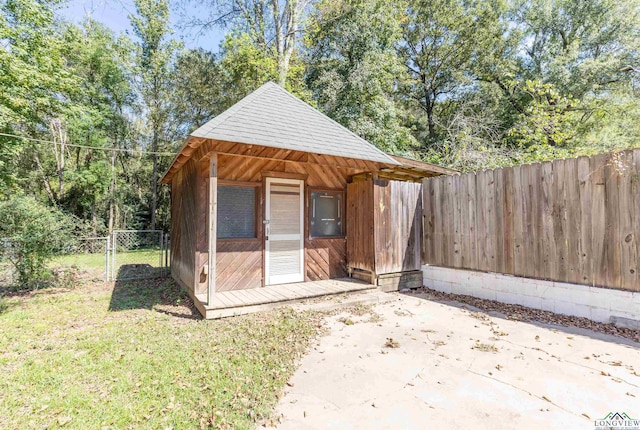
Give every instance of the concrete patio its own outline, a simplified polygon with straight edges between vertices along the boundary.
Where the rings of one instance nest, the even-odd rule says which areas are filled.
[[[432,429],[595,428],[594,421],[612,412],[624,412],[633,418],[640,418],[640,343],[587,330],[513,321],[452,305],[430,301],[423,298],[396,294],[394,300],[372,306],[377,316],[343,313],[329,318],[330,334],[322,338],[302,361],[278,407],[282,422],[277,429]]]

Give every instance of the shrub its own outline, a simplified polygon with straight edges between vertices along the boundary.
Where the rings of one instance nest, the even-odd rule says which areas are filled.
[[[31,197],[23,196],[13,196],[8,200],[0,202],[0,238],[3,238],[4,256],[12,265],[20,288],[38,288],[46,281],[53,278],[47,267],[46,263],[54,256],[73,242],[72,232],[74,227],[74,219],[56,209],[48,207]]]

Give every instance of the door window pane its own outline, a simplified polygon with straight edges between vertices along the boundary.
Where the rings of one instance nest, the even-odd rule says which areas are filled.
[[[343,193],[338,191],[328,192],[317,192],[311,192],[311,201],[310,232],[312,237],[328,237],[343,236],[342,203]]]
[[[219,186],[218,191],[217,224],[217,238],[256,238],[256,221],[255,213],[256,197],[256,189],[253,187]]]

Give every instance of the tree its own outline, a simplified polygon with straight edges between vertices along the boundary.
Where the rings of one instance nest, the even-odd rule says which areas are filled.
[[[470,69],[472,60],[481,53],[481,47],[487,33],[496,23],[499,13],[500,4],[493,2],[483,2],[471,0],[446,0],[442,1],[424,0],[410,0],[407,10],[407,18],[403,25],[403,36],[398,48],[404,63],[412,78],[407,87],[407,94],[426,114],[428,138],[433,141],[438,137],[436,126],[436,112],[438,102],[444,98],[455,98],[461,90],[472,83]]]
[[[41,137],[48,133],[50,119],[61,111],[66,101],[66,95],[77,85],[77,81],[66,66],[61,50],[64,44],[56,27],[55,13],[56,1],[39,0],[8,0],[0,3],[0,71],[0,131],[35,138]],[[4,137],[0,137],[0,196],[16,191],[18,178],[16,174],[17,163],[23,154],[24,141]]]
[[[308,70],[307,81],[321,110],[335,120],[385,151],[400,153],[410,150],[416,144],[410,132],[402,123],[403,112],[395,100],[395,92],[398,84],[406,75],[394,47],[400,35],[401,8],[397,4],[383,0],[349,0],[333,1],[325,0],[318,4],[312,18],[315,22],[308,35]]]
[[[47,207],[33,198],[19,195],[15,195],[5,201],[0,201],[0,217],[3,221],[0,225],[0,236],[6,241],[2,246],[7,249],[7,257],[17,274],[19,286],[23,288],[36,288],[48,277],[49,273],[46,263],[57,253],[61,251],[72,242],[71,235],[75,223],[73,219],[57,210]]]
[[[289,78],[292,60],[295,56],[296,48],[302,32],[306,13],[313,0],[210,0],[211,14],[207,19],[195,19],[193,24],[205,29],[215,26],[230,26],[233,32],[245,34],[256,49],[273,58],[277,66],[277,81],[281,86],[285,87]]]
[[[135,0],[137,16],[130,16],[131,23],[135,33],[139,39],[139,50],[138,68],[141,78],[141,92],[143,101],[145,105],[150,134],[153,168],[151,182],[150,228],[155,231],[156,225],[156,214],[158,203],[159,158],[155,153],[159,151],[169,116],[169,108],[168,104],[171,78],[170,63],[175,52],[176,44],[166,40],[170,32],[168,0]]]

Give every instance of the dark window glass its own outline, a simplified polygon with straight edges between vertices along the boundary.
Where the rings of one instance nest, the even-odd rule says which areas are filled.
[[[218,186],[218,193],[217,220],[217,238],[255,238],[256,220],[255,216],[256,196],[256,191],[254,187]]]
[[[318,191],[311,192],[310,211],[310,232],[312,237],[326,237],[343,236],[342,202],[343,196],[343,192],[323,192]]]

